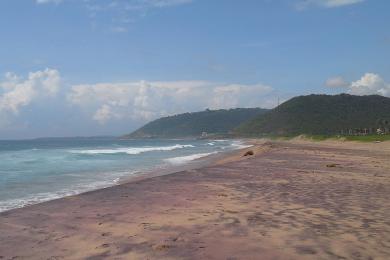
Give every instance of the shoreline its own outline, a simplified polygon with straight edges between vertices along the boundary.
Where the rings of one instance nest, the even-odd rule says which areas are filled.
[[[217,153],[212,153],[206,156],[188,162],[181,165],[172,165],[166,168],[157,168],[135,174],[124,178],[115,186],[129,183],[151,178],[173,174],[180,172],[201,169],[206,167],[213,166],[225,163],[230,161],[234,161],[242,159],[247,159],[242,156],[246,151],[255,149],[256,151],[260,151],[263,149],[260,146],[269,141],[265,139],[228,139],[233,140],[241,141],[245,147],[228,151]]]
[[[390,205],[388,199],[390,192],[390,148],[390,143],[380,144],[367,144],[295,141],[291,142],[259,140],[251,140],[256,146],[232,152],[222,158],[213,158],[215,163],[195,169],[185,170],[165,175],[143,178],[107,188],[0,213],[0,259],[26,258],[31,259],[53,258],[74,259],[99,259],[104,258],[127,259],[225,259],[229,257],[241,259],[274,259],[314,259],[355,258],[357,254],[362,258],[387,259],[390,255],[390,223],[386,222],[390,217]],[[255,150],[255,156],[242,157],[244,150]]]
[[[47,203],[59,200],[70,197],[78,196],[87,193],[111,188],[125,184],[151,178],[172,174],[178,172],[186,171],[191,170],[198,169],[212,165],[217,161],[222,158],[230,156],[237,153],[242,150],[244,150],[247,148],[242,148],[208,155],[182,164],[162,165],[157,165],[149,169],[134,172],[126,176],[119,177],[116,181],[112,181],[112,183],[105,186],[94,188],[90,190],[81,191],[69,191],[65,196],[57,195],[53,195],[53,197],[30,203],[27,203],[22,206],[0,211],[0,214],[15,210],[21,209],[32,206],[38,205],[43,203]],[[237,139],[238,141],[242,141],[245,143],[242,139]]]

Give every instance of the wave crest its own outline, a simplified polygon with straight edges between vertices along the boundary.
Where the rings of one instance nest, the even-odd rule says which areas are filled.
[[[214,154],[218,153],[216,152],[213,152],[209,153],[204,153],[196,154],[185,156],[169,158],[164,160],[164,161],[175,165],[184,164],[194,160],[198,159]]]
[[[147,152],[158,151],[169,151],[179,149],[188,148],[192,148],[195,146],[191,145],[183,145],[177,144],[172,146],[150,147],[127,147],[123,148],[107,149],[101,149],[79,150],[73,150],[69,152],[80,154],[87,154],[91,155],[100,154],[124,154],[135,155]]]

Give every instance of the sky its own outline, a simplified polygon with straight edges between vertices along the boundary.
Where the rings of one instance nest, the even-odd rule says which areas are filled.
[[[346,93],[358,95],[376,94],[390,97],[390,1],[385,0],[90,0],[0,0],[0,139],[17,139],[43,137],[118,135],[129,133],[150,120],[177,113],[226,108],[245,107],[274,108],[277,104],[297,95]]]

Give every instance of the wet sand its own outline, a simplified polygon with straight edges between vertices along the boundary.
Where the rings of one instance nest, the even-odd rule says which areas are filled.
[[[0,213],[0,259],[231,259],[390,259],[390,143],[362,144],[347,142],[309,142],[296,140],[292,142],[262,142],[251,149],[255,152],[254,156],[242,157],[243,151],[216,161],[213,165],[199,169],[183,171],[163,176],[141,179],[113,187],[23,208]]]

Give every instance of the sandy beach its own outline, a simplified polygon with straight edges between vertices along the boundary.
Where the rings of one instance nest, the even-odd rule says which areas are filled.
[[[0,259],[230,259],[390,259],[390,143],[362,143],[331,141],[317,142],[295,140],[291,141],[255,141],[255,146],[218,159],[209,166],[150,178],[142,178],[113,187],[0,213]],[[254,150],[254,156],[242,157],[247,150]]]

